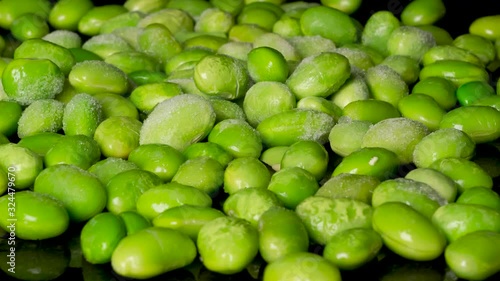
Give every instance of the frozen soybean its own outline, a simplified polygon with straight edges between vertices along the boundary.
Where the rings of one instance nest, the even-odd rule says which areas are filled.
[[[206,137],[214,125],[215,119],[215,113],[209,101],[203,98],[193,94],[186,94],[173,97],[157,105],[144,121],[140,134],[140,144],[156,143],[160,143],[169,145],[181,151],[191,144],[196,142]]]
[[[413,153],[416,146],[420,141],[423,138],[428,134],[428,130],[422,123],[405,118],[392,118],[381,121],[374,125],[364,134],[361,147],[380,147],[385,148],[397,154],[402,164],[407,164],[413,162]],[[397,138],[393,138],[393,136],[398,136]]]
[[[101,104],[93,97],[87,94],[79,94],[74,96],[64,108],[64,113],[62,122],[65,135],[86,135],[92,138],[98,126],[103,119],[103,112]]]
[[[48,100],[37,100],[32,103],[24,110],[18,123],[18,136],[21,138],[43,132],[52,132],[54,133],[58,131],[62,128],[63,124],[64,104],[58,101],[46,99]]]

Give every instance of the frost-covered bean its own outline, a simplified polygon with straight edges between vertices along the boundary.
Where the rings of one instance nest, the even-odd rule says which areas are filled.
[[[4,91],[9,98],[23,105],[28,105],[37,100],[54,98],[58,94],[62,92],[65,79],[64,74],[56,64],[47,59],[14,59],[4,68],[2,76],[2,82]]]
[[[51,99],[35,100],[24,110],[18,122],[18,128],[17,133],[20,139],[21,138],[43,132],[52,132],[54,133],[62,129],[63,124],[64,104],[56,100]]]
[[[173,97],[157,105],[144,121],[140,134],[140,144],[159,143],[169,145],[181,151],[191,144],[196,142],[202,139],[208,135],[215,123],[215,113],[209,101],[199,96],[192,94],[185,94]]]
[[[407,164],[413,161],[413,153],[416,146],[428,133],[428,129],[421,123],[407,118],[390,118],[381,121],[369,128],[363,137],[361,147],[378,147],[387,149],[397,154],[399,159],[402,164]],[[394,134],[398,136],[398,138],[393,138]]]
[[[348,198],[357,200],[365,203],[371,205],[373,193],[373,190],[380,184],[380,180],[372,176],[353,174],[347,173],[343,173],[329,179],[319,188],[315,195],[332,198]]]

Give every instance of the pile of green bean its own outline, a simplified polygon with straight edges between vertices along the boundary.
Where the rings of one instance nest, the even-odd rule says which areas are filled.
[[[436,24],[447,12],[441,0],[413,0],[398,16],[390,11],[375,11],[364,24],[350,16],[361,6],[361,0],[324,0],[320,3],[288,2],[277,0],[128,0],[123,4],[96,5],[91,0],[1,0],[0,5],[0,27],[6,31],[0,39],[0,227],[10,255],[20,240],[42,240],[61,237],[70,226],[81,224],[80,244],[83,257],[90,264],[110,264],[116,273],[125,277],[146,279],[188,266],[198,260],[210,271],[227,275],[245,271],[257,258],[265,261],[260,270],[263,281],[339,281],[344,273],[365,266],[389,252],[412,261],[432,261],[443,257],[451,276],[471,280],[484,280],[500,272],[500,198],[497,185],[500,175],[500,83],[493,74],[500,66],[500,14],[479,18],[470,23],[469,33],[454,38]],[[0,266],[8,275],[19,277],[11,254]],[[310,251],[311,246],[319,246],[320,251]]]

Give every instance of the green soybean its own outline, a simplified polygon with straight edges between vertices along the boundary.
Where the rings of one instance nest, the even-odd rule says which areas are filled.
[[[327,281],[340,281],[341,277],[340,270],[328,260],[316,254],[304,252],[293,253],[271,263],[265,269],[263,279],[265,281],[281,281],[292,280],[295,278],[299,278],[307,280]]]
[[[172,32],[166,27],[160,24],[152,24],[145,27],[138,35],[138,39],[139,50],[148,55],[156,59],[160,64],[164,65],[168,60],[168,59],[181,52],[182,48],[181,46],[173,36],[173,32]]]
[[[160,178],[151,172],[138,169],[134,169],[121,172],[111,178],[106,185],[107,201],[106,207],[108,211],[116,215],[120,214],[127,211],[135,211],[138,198],[146,191],[163,183]]]
[[[441,77],[437,77],[433,76],[427,78],[421,79],[413,86],[411,94],[415,93],[424,94],[429,96],[435,100],[443,109],[447,111],[455,107],[457,100],[455,93],[457,88],[451,81]]]
[[[464,34],[454,38],[453,45],[460,48],[467,50],[478,57],[483,64],[486,65],[495,59],[496,55],[496,51],[493,42],[481,36],[476,35],[472,34]]]
[[[127,12],[127,10],[124,6],[118,5],[109,4],[107,5],[92,7],[82,16],[78,22],[78,31],[82,34],[90,36],[94,36],[99,34],[101,26],[108,20],[114,17]]]
[[[306,228],[296,213],[292,211],[277,207],[273,207],[260,216],[258,231],[259,231],[259,252],[267,262],[272,262],[290,254],[301,252],[307,252],[309,242]]]
[[[425,261],[434,260],[442,254],[446,245],[446,238],[432,223],[430,219],[419,213],[409,206],[400,202],[388,202],[375,208],[373,212],[373,229],[380,234],[385,246],[395,253],[407,259],[418,261]]]
[[[442,173],[432,169],[428,168],[418,168],[409,172],[405,177],[406,179],[410,179],[415,181],[424,183],[428,185],[434,189],[440,196],[448,202],[454,202],[456,198],[458,191],[458,185],[450,178]]]
[[[196,188],[173,182],[152,187],[141,194],[137,200],[136,208],[139,214],[143,215],[147,219],[152,220],[164,211],[174,207],[186,204],[205,207],[210,207],[212,203],[211,198],[204,192]]]
[[[224,191],[229,194],[233,194],[239,190],[250,187],[261,188],[267,188],[271,179],[271,175],[267,167],[259,160],[253,157],[242,157],[235,159],[229,163],[224,172]]]
[[[388,55],[389,53],[387,46],[387,41],[390,37],[393,31],[400,27],[400,22],[394,14],[389,11],[377,11],[370,16],[367,21],[364,28],[362,33],[361,40],[363,45],[368,46],[374,49],[384,55]]]
[[[263,144],[267,146],[288,146],[300,140],[309,140],[316,141],[322,144],[326,143],[328,139],[328,135],[331,129],[335,124],[334,118],[325,113],[312,110],[302,109],[295,109],[273,115],[263,120],[256,128],[261,136]]]
[[[94,139],[99,145],[102,155],[108,157],[127,158],[131,151],[139,146],[139,133],[143,124],[135,119],[124,116],[114,116],[106,119],[97,126],[94,135]]]
[[[486,231],[484,230],[500,232],[500,213],[490,208],[480,205],[456,203],[451,203],[439,208],[432,217],[432,220],[435,225],[440,228],[447,238],[450,243],[465,235],[478,231]]]
[[[216,209],[209,207],[186,205],[174,207],[166,210],[154,218],[152,222],[154,226],[159,227],[173,229],[183,233],[190,237],[195,243],[197,240],[198,234],[201,228],[207,223],[217,218],[225,216],[222,212]]]
[[[34,184],[34,191],[37,192],[50,195],[62,202],[67,210],[71,221],[78,222],[82,222],[88,220],[102,211],[106,204],[106,192],[104,187],[97,177],[87,171],[72,165],[61,164],[46,168],[38,176]]]
[[[205,267],[211,271],[227,275],[239,272],[246,268],[256,256],[259,250],[258,231],[248,222],[242,219],[224,216],[215,219],[207,223],[200,229],[197,240],[198,251]]]
[[[398,104],[398,108],[401,113],[403,117],[419,122],[425,125],[430,131],[434,131],[438,130],[441,121],[446,113],[434,99],[427,95],[423,94],[414,93],[401,99]]]
[[[329,160],[328,152],[323,145],[315,141],[298,141],[290,146],[284,154],[282,158],[280,168],[299,167],[304,169],[312,174],[316,179],[318,181],[322,179],[325,176]]]
[[[477,143],[483,143],[495,140],[500,136],[500,111],[497,110],[489,106],[482,106],[470,105],[472,106],[461,107],[452,110],[445,114],[440,124],[440,128],[454,128],[462,131],[469,135],[472,140]]]
[[[15,193],[15,218],[18,222],[14,224],[16,237],[26,240],[42,240],[56,237],[64,233],[67,229],[69,225],[69,217],[67,212],[62,203],[58,200],[45,194],[28,191],[23,191]],[[2,212],[0,214],[0,226],[7,231],[12,231],[12,213],[8,212],[12,205],[12,197],[6,194],[0,198],[0,204]]]
[[[65,107],[62,122],[65,135],[84,135],[92,138],[98,126],[103,119],[103,112],[101,104],[93,97],[87,94],[77,94],[71,99]]]
[[[64,135],[56,133],[46,132],[42,132],[44,133],[40,133],[30,136],[26,137],[22,139],[18,142],[18,145],[29,149],[30,150],[43,157]]]
[[[366,121],[374,124],[386,119],[395,118],[402,116],[395,107],[391,104],[382,100],[368,99],[365,100],[361,100],[353,101],[346,105],[343,109],[344,116],[351,118],[353,120]]]
[[[146,279],[183,267],[193,262],[196,257],[196,247],[193,241],[187,236],[175,230],[156,227],[150,227],[123,238],[117,246],[111,257],[111,263],[113,270],[122,276],[133,278]]]
[[[60,29],[75,31],[78,29],[78,25],[80,20],[88,11],[94,7],[93,2],[89,0],[61,0],[54,5],[50,11],[48,18],[50,25],[57,29],[62,30]]]
[[[57,65],[47,59],[13,59],[5,68],[2,75],[2,82],[4,90],[9,98],[23,105],[28,105],[37,100],[44,99],[50,99],[54,97],[63,90],[64,80],[64,75]]]
[[[252,157],[256,158],[260,156],[263,146],[261,137],[256,129],[255,129],[245,121],[240,119],[226,119],[216,124],[212,129],[208,136],[208,141],[219,145],[228,151],[234,158],[245,157]]]
[[[185,94],[173,97],[157,105],[144,121],[140,134],[140,144],[159,143],[169,145],[181,151],[191,144],[196,142],[207,136],[213,127],[215,122],[215,113],[209,101],[203,98],[193,94]],[[192,112],[196,112],[195,116]]]
[[[296,107],[296,99],[286,84],[278,82],[265,81],[263,82],[258,82],[249,88],[245,95],[243,102],[243,109],[249,124],[255,127],[265,119],[276,114],[290,110]],[[272,88],[272,92],[268,90]]]
[[[311,196],[300,203],[295,210],[307,229],[310,238],[317,243],[324,245],[336,235],[347,229],[358,228],[371,228],[373,210],[371,206],[365,203],[356,200],[344,198],[338,198],[334,199],[318,196]]]
[[[437,77],[444,78],[450,81],[457,87],[467,82],[474,81],[482,81],[489,82],[489,76],[487,72],[483,68],[471,63],[459,60],[440,60],[425,66],[421,69],[419,77],[421,81],[422,80],[432,77]]]
[[[249,81],[250,80],[243,63],[231,57],[223,55],[209,55],[202,58],[195,66],[193,77],[196,85],[204,94],[218,96],[227,99],[232,100],[243,97],[246,90],[247,90]]]
[[[106,185],[112,177],[124,171],[140,168],[136,164],[120,158],[109,157],[105,159],[98,162],[91,166],[88,170],[90,173],[98,178],[100,182]]]
[[[11,27],[11,32],[14,37],[15,38],[21,41],[23,41],[35,38],[41,38],[49,33],[49,26],[45,19],[37,14],[28,13],[22,15],[18,17],[12,22]]]
[[[384,148],[395,153],[402,164],[407,164],[413,162],[413,153],[416,146],[428,133],[428,129],[421,123],[407,118],[399,117],[401,118],[391,118],[380,121],[369,128],[364,135],[362,140],[361,147],[375,147]],[[397,141],[389,136],[398,135]]]
[[[181,164],[186,161],[186,157],[180,152],[168,145],[162,144],[144,144],[131,151],[127,160],[133,163],[143,170],[151,172],[157,175],[162,180],[165,182],[170,182],[177,172]]]
[[[193,159],[199,157],[204,157],[204,156],[212,158],[220,163],[223,167],[227,167],[227,166],[234,158],[230,153],[221,146],[215,143],[209,142],[199,142],[193,144],[189,146],[183,151],[183,155],[188,159]]]
[[[274,193],[264,188],[259,188],[249,187],[237,191],[229,196],[224,202],[223,207],[224,213],[229,216],[244,219],[250,222],[253,227],[258,227],[260,216],[272,207],[281,207],[283,204]]]
[[[382,239],[380,235],[372,229],[360,228],[355,228],[343,231],[336,235],[327,243],[323,252],[323,257],[331,262],[340,269],[345,270],[352,270],[360,267],[374,259],[379,252],[383,245]]]
[[[444,3],[440,0],[435,1],[431,0],[418,0],[412,2],[404,8],[401,14],[401,20],[404,25],[408,25],[415,26],[433,24],[440,19],[445,15],[446,9]]]
[[[422,59],[422,64],[425,66],[433,63],[437,61],[446,60],[456,60],[468,62],[482,67],[484,65],[479,58],[474,54],[468,50],[458,47],[451,45],[444,45],[442,46],[435,46],[429,49],[424,55]]]
[[[119,243],[127,234],[125,226],[121,218],[111,213],[105,212],[96,215],[85,224],[81,232],[81,243],[82,253],[87,262],[94,264],[101,264],[110,262],[113,253]]]
[[[272,175],[271,179],[267,188],[271,191],[276,194],[278,198],[282,201],[284,206],[290,209],[294,209],[304,200],[309,197],[314,195],[318,190],[319,186],[313,174],[302,168],[298,167],[290,167],[286,168],[282,168]]]
[[[21,138],[43,132],[58,132],[62,127],[62,123],[64,111],[64,104],[56,100],[50,99],[45,99],[43,100],[37,100],[31,103],[23,112],[18,122],[18,129],[17,133],[20,139]]]
[[[431,33],[423,30],[416,27],[410,26],[400,26],[393,31],[387,40],[387,48],[390,55],[399,55],[408,56],[420,62],[423,56],[428,50],[436,45],[435,40]]]
[[[408,86],[398,73],[388,66],[383,64],[373,67],[369,68],[366,73],[366,83],[374,99],[384,101],[389,103],[395,107],[397,107],[400,100],[404,97],[408,95],[409,91]]]
[[[334,169],[332,176],[336,176],[345,173],[374,176],[382,180],[390,178],[394,173],[400,161],[395,153],[387,149],[375,147],[366,147],[358,150],[343,158],[339,165]]]
[[[486,187],[477,186],[467,189],[457,198],[456,203],[467,204],[481,205],[482,206],[489,207],[497,211],[500,211],[500,196],[493,190]]]
[[[25,14],[33,13],[39,16],[44,19],[48,17],[52,7],[52,2],[45,0],[24,0],[20,1],[12,0],[8,0],[0,2],[0,26],[4,29],[10,29],[14,21],[19,17]]]
[[[343,56],[339,54],[331,52],[327,52],[302,60],[286,81],[286,83],[292,92],[299,99],[309,96],[327,97],[339,89],[342,85],[350,76],[350,68],[349,61]]]
[[[317,191],[315,195],[331,198],[348,198],[360,201],[365,203],[371,205],[373,193],[374,189],[380,184],[380,180],[372,176],[354,174],[346,173],[342,173],[327,180]]]
[[[5,173],[9,172],[15,175],[15,189],[25,189],[32,186],[36,178],[43,169],[43,161],[41,157],[30,149],[21,146],[17,144],[8,143],[0,145],[0,167]]]
[[[48,167],[61,164],[73,165],[86,170],[99,161],[101,154],[98,143],[88,136],[82,135],[69,135],[62,138],[50,148],[45,155],[44,160],[45,167]]]
[[[336,9],[324,6],[315,6],[317,7],[312,7],[305,10],[300,19],[301,28],[305,36],[306,35],[318,35],[331,40],[336,44],[341,45],[357,42],[357,34],[355,25],[349,16]],[[338,26],[338,29],[327,28],[330,26]]]
[[[489,96],[495,96],[495,89],[487,83],[482,81],[472,81],[467,83],[463,84],[457,89],[456,94],[459,103],[463,106],[471,105],[480,100],[485,98]]]
[[[461,193],[465,190],[472,187],[481,186],[488,188],[492,188],[493,184],[492,179],[479,165],[469,160],[461,158],[456,158],[452,157],[450,158],[446,158],[440,159],[432,163],[429,167],[438,171],[446,175],[455,181],[458,185],[459,193]]]
[[[82,40],[79,34],[75,32],[67,30],[55,30],[40,38],[42,39],[49,42],[53,43],[68,49],[75,48],[80,48],[82,44]]]
[[[500,269],[499,256],[499,251],[498,247],[500,239],[499,233],[491,231],[478,231],[464,236],[456,240],[447,247],[444,255],[447,264],[458,277],[473,280],[484,280],[493,275]]]
[[[500,21],[500,16],[496,15],[492,15],[490,16],[486,16],[478,18],[473,21],[469,27],[469,33],[477,35],[491,40],[500,39],[500,29],[498,28],[498,24]]]
[[[396,179],[392,180],[387,180],[381,183],[374,189],[372,197],[372,206],[375,207],[379,206],[387,202],[401,202],[410,206],[421,214],[430,219],[439,207],[447,203],[445,199],[435,190],[430,186],[424,183],[406,179]]]
[[[112,65],[102,61],[85,61],[76,64],[71,70],[68,77],[70,84],[78,91],[90,94],[96,94],[102,92],[108,92],[122,95],[128,92],[129,87],[127,77],[124,72]]]

